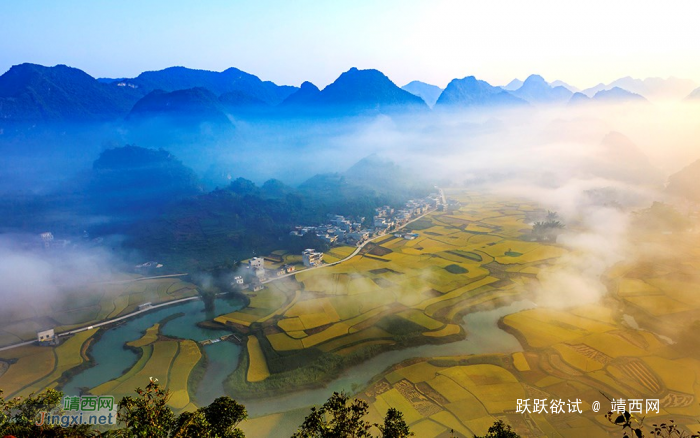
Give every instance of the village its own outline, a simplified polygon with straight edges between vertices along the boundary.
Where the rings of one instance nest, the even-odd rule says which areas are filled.
[[[360,247],[370,239],[396,231],[395,237],[410,240],[417,238],[418,234],[400,229],[414,219],[434,210],[442,211],[456,201],[447,201],[441,189],[439,193],[433,193],[422,199],[410,200],[399,210],[386,205],[375,209],[375,213],[369,227],[363,228],[365,217],[353,218],[335,214],[329,214],[327,223],[316,226],[298,225],[290,232],[290,236],[301,237],[312,234],[332,247]],[[262,290],[265,282],[288,275],[292,275],[299,269],[315,268],[324,265],[324,253],[313,248],[307,248],[299,255],[276,252],[263,257],[254,257],[248,260],[244,271],[234,277],[231,286],[240,290],[248,289],[254,292]],[[337,259],[330,263],[337,263]]]
[[[404,225],[413,219],[431,210],[443,208],[447,203],[442,193],[433,193],[422,199],[407,201],[403,208],[396,210],[389,206],[385,206],[377,208],[370,227],[362,228],[365,218],[361,217],[354,221],[341,215],[329,215],[328,223],[317,226],[297,226],[289,235],[301,237],[309,233],[313,233],[320,239],[332,245],[342,245],[359,246],[370,238],[383,235]]]

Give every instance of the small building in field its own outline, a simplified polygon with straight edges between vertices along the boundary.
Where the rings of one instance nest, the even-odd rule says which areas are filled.
[[[313,267],[318,266],[322,264],[323,254],[322,252],[318,252],[313,249],[307,249],[302,252],[304,266],[309,267]]]
[[[254,274],[258,280],[263,281],[266,279],[266,274],[264,266],[264,259],[261,257],[254,257],[248,261],[248,268],[253,270]]]
[[[145,302],[147,303],[140,304],[138,307],[138,309],[139,311],[148,309],[152,307],[152,303],[150,302]]]
[[[57,342],[57,340],[54,329],[51,329],[43,331],[37,332],[37,341],[42,345],[55,345]]]
[[[249,267],[256,270],[260,269],[264,269],[264,259],[261,257],[254,257],[248,261],[248,263]]]

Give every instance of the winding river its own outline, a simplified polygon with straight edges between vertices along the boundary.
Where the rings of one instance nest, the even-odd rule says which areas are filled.
[[[322,404],[331,392],[344,390],[350,392],[367,384],[372,378],[390,366],[410,358],[487,353],[503,353],[523,350],[515,337],[498,328],[497,323],[500,317],[536,306],[528,301],[517,301],[509,305],[486,311],[475,312],[464,316],[462,323],[468,334],[466,340],[442,345],[424,345],[380,354],[369,360],[351,368],[338,378],[322,388],[299,391],[272,399],[238,400],[244,403],[251,417],[276,412],[282,412],[316,404]],[[137,362],[137,356],[133,351],[123,348],[125,343],[140,338],[145,330],[168,316],[180,313],[185,314],[168,322],[161,330],[164,335],[200,341],[231,333],[225,330],[210,330],[197,327],[198,322],[213,318],[217,315],[232,312],[243,307],[243,302],[236,299],[217,299],[215,312],[204,312],[204,302],[197,300],[159,309],[128,320],[120,326],[107,330],[90,350],[97,365],[74,376],[62,389],[67,394],[78,394],[81,387],[91,388],[118,377]],[[208,360],[207,370],[197,390],[196,397],[198,404],[205,405],[224,393],[223,382],[236,368],[242,347],[230,342],[218,342],[204,347]]]
[[[74,376],[62,389],[67,394],[79,394],[81,386],[91,388],[118,377],[135,364],[138,359],[137,353],[124,348],[124,344],[140,338],[147,329],[167,317],[179,313],[185,314],[167,322],[160,332],[164,335],[199,341],[229,334],[228,330],[212,330],[199,328],[196,324],[222,314],[229,313],[242,308],[245,303],[239,299],[217,299],[215,312],[204,312],[204,302],[196,300],[161,308],[129,319],[124,323],[103,333],[102,337],[91,347],[91,354],[97,365]],[[208,404],[223,393],[223,383],[226,377],[234,371],[238,363],[241,347],[230,342],[220,342],[203,347],[208,359],[208,367],[195,396],[200,404]]]

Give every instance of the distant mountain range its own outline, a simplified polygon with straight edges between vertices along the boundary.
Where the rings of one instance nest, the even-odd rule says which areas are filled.
[[[697,85],[694,81],[687,79],[682,79],[671,77],[667,79],[657,78],[636,79],[628,76],[614,81],[608,84],[600,84],[582,91],[583,94],[592,97],[600,91],[612,89],[616,87],[642,96],[651,100],[678,100],[688,96]]]
[[[581,91],[576,87],[564,82],[559,80],[556,80],[547,84],[553,88],[558,87],[562,87],[574,93]],[[521,80],[516,78],[511,81],[506,85],[500,87],[505,90],[512,92],[517,90],[523,86],[524,82]],[[537,77],[539,75],[531,75]]]
[[[63,65],[49,67],[33,64],[23,64],[14,66],[0,77],[0,120],[7,120],[17,122],[80,121],[103,121],[125,116],[129,112],[134,104],[143,95],[138,91],[131,88],[101,83],[81,70]]]
[[[205,122],[213,122],[223,124],[230,123],[224,107],[219,98],[207,89],[199,87],[168,92],[159,89],[151,92],[136,103],[127,117],[131,120],[142,120],[152,118],[167,118],[178,123],[194,124]]]
[[[456,107],[491,106],[522,105],[527,105],[527,102],[500,88],[492,86],[484,81],[478,80],[473,76],[469,76],[462,79],[455,79],[450,82],[438,99],[435,108]]]
[[[348,113],[371,111],[380,112],[390,112],[400,110],[427,110],[427,106],[423,99],[400,88],[381,72],[373,69],[362,70],[353,68],[343,73],[332,83],[321,90],[309,83],[304,87],[288,97],[282,104],[287,107],[310,107],[317,111]]]
[[[433,107],[437,101],[443,90],[443,89],[437,86],[429,84],[419,81],[413,81],[400,88],[422,98],[430,107]]]
[[[579,92],[580,90],[579,88],[562,81],[558,80],[553,81],[549,84],[553,87],[561,86],[567,89],[573,93]]]
[[[320,94],[321,90],[311,82],[305,81],[297,91],[286,98],[281,104],[282,107],[289,107],[313,105],[313,104]]]
[[[519,79],[515,78],[517,79],[514,79],[506,85],[501,87],[505,90],[509,91],[513,91],[518,89],[519,88],[523,85],[523,81]]]
[[[568,89],[562,86],[553,86],[547,83],[542,76],[532,74],[526,79],[521,87],[511,92],[514,96],[534,104],[560,104],[568,102],[573,93]]]
[[[471,76],[454,80],[443,90],[436,86],[414,80],[401,89],[379,70],[352,68],[339,76],[334,82],[322,89],[306,81],[299,87],[281,86],[235,68],[217,72],[176,67],[142,73],[134,78],[109,79],[105,78],[95,79],[81,70],[63,65],[49,67],[33,64],[22,64],[13,67],[0,77],[0,124],[23,123],[27,124],[61,122],[98,122],[160,118],[197,122],[229,123],[228,115],[245,117],[254,116],[273,117],[293,114],[323,116],[421,111],[429,108],[524,105],[559,105],[586,101],[586,96],[600,102],[641,101],[646,97],[686,97],[695,85],[692,81],[674,78],[665,79],[651,78],[640,80],[628,77],[577,92],[577,88],[560,81],[549,83],[538,75],[531,75],[524,81],[515,79],[502,88]],[[700,96],[699,88],[690,94],[692,98]]]
[[[232,67],[221,72],[216,72],[204,70],[196,70],[183,67],[172,67],[161,70],[145,72],[132,79],[117,80],[117,84],[142,90],[144,95],[153,90],[173,91],[191,88],[205,88],[218,96],[226,93],[237,92],[241,93],[271,105],[277,104],[296,91],[298,87],[286,86],[279,86],[269,81],[263,81],[253,75]]]
[[[120,119],[128,115],[148,113],[152,115],[162,111],[169,116],[191,110],[195,113],[213,115],[220,120],[224,110],[249,105],[276,105],[299,88],[289,86],[281,86],[233,68],[220,72],[188,69],[183,67],[173,67],[158,71],[146,72],[133,79],[97,80],[81,70],[61,65],[49,67],[32,64],[22,64],[13,67],[0,77],[0,120],[4,121],[32,123],[39,122],[88,122]]]
[[[569,101],[569,105],[579,105],[594,102],[617,103],[649,103],[649,101],[644,97],[638,94],[633,93],[618,87],[614,87],[611,89],[598,91],[593,97],[589,97],[585,94],[581,92],[577,92],[573,94]]]

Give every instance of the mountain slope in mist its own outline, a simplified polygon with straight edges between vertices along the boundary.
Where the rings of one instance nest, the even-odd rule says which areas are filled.
[[[492,86],[485,81],[478,80],[473,76],[469,76],[461,79],[453,79],[448,85],[437,100],[436,107],[451,107],[494,106],[519,105],[527,105],[527,102],[514,96],[510,93],[500,88]]]
[[[691,100],[700,99],[700,88],[697,88],[691,93],[687,96],[687,99]]]
[[[609,90],[616,87],[642,96],[648,99],[655,100],[673,99],[676,100],[681,99],[686,96],[697,86],[693,80],[670,77],[666,79],[656,77],[643,79],[638,79],[627,76],[616,80],[608,84],[601,83],[593,87],[581,91],[590,97],[603,90]]]
[[[223,125],[231,124],[228,118],[225,114],[226,110],[218,98],[210,91],[204,88],[194,88],[169,92],[158,90],[152,91],[135,104],[128,117],[129,121],[140,121],[153,118],[162,118],[178,123],[192,125],[207,122]]]
[[[573,93],[563,86],[552,86],[546,82],[542,76],[533,74],[526,79],[521,87],[512,92],[513,95],[533,104],[555,104],[566,103],[571,97]]]
[[[422,98],[430,107],[433,107],[443,90],[440,87],[419,81],[413,81],[400,88]]]
[[[516,78],[512,80],[506,85],[501,87],[503,89],[507,91],[512,91],[516,90],[522,86],[523,85],[523,81],[519,79]]]
[[[233,91],[219,95],[219,101],[227,113],[238,114],[263,113],[267,111],[272,107],[268,103],[256,97],[241,91]]]
[[[556,80],[552,82],[551,81],[550,86],[555,87],[561,86],[567,89],[573,93],[579,92],[581,91],[579,88],[569,84],[560,80]]]
[[[196,88],[205,88],[218,96],[226,93],[239,92],[260,100],[270,105],[276,105],[298,89],[296,87],[288,86],[279,86],[269,81],[262,81],[256,76],[232,67],[222,72],[190,69],[183,67],[170,67],[163,70],[144,72],[135,78],[120,81],[128,86],[138,87],[145,94],[154,90],[162,90],[170,92],[178,90]]]
[[[306,244],[297,237],[289,237],[289,231],[296,225],[324,223],[330,213],[356,217],[371,217],[375,208],[386,204],[400,206],[410,198],[422,196],[434,190],[433,186],[390,161],[371,156],[360,161],[343,173],[316,175],[295,189],[278,180],[269,180],[259,187],[245,178],[234,179],[228,186],[202,195],[186,198],[169,206],[163,215],[153,221],[143,221],[136,226],[129,245],[145,253],[166,261],[171,265],[186,262],[190,266],[216,266],[228,260],[245,258],[277,249],[287,249]]]
[[[83,185],[88,206],[97,213],[104,213],[122,216],[143,216],[157,211],[164,206],[177,200],[201,193],[200,183],[194,172],[167,151],[130,146],[105,150],[94,163],[87,180]]]
[[[593,100],[603,102],[608,102],[612,103],[621,102],[648,103],[648,100],[644,97],[638,94],[626,90],[619,87],[614,87],[608,90],[601,90],[594,95]]]
[[[318,99],[321,92],[313,83],[306,81],[301,84],[301,88],[289,96],[280,104],[280,107],[301,107],[311,105]]]
[[[133,88],[101,83],[81,70],[63,65],[48,67],[29,63],[14,66],[0,77],[0,120],[7,122],[83,122],[104,121],[122,117],[128,113],[132,106],[143,94]]]
[[[577,105],[588,104],[592,102],[592,98],[580,92],[575,92],[571,97],[569,100],[568,105]]]
[[[299,187],[300,191],[310,194],[315,194],[330,199],[334,198],[340,193],[350,194],[355,193],[372,194],[396,198],[409,197],[420,195],[427,195],[432,188],[430,184],[422,178],[391,161],[373,154],[360,160],[343,173],[322,174],[316,175],[303,183]]]
[[[698,160],[669,177],[666,192],[670,194],[683,197],[694,202],[700,202],[700,160]]]
[[[640,95],[623,89],[618,87],[612,87],[614,88],[598,91],[592,98],[581,92],[575,92],[569,100],[569,105],[575,105],[586,104],[595,102],[606,103],[640,103],[644,104],[649,102],[646,98]]]
[[[662,187],[664,180],[664,175],[658,168],[653,165],[649,159],[630,138],[618,132],[612,131],[607,134],[600,143],[601,153],[596,156],[597,162],[594,171],[596,175],[615,180],[651,187]]]

